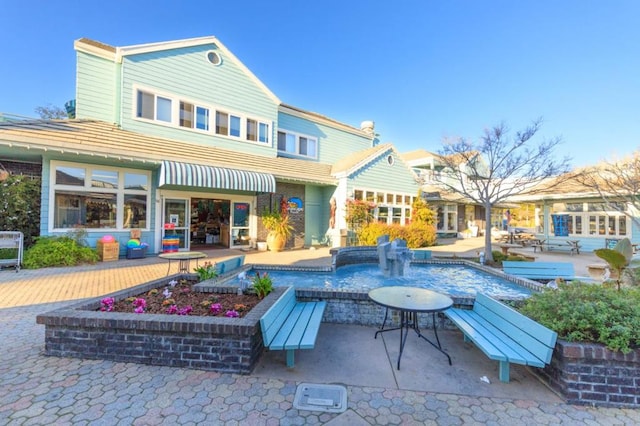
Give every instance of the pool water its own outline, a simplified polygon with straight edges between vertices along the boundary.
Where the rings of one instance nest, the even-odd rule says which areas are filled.
[[[504,279],[464,265],[413,265],[406,267],[404,277],[385,278],[378,265],[368,264],[346,265],[337,269],[336,273],[326,272],[291,271],[270,270],[260,272],[267,272],[272,278],[275,286],[293,286],[297,288],[310,288],[343,289],[365,291],[378,287],[395,285],[421,287],[456,296],[474,296],[479,291],[493,297],[522,298],[531,295],[531,290]]]

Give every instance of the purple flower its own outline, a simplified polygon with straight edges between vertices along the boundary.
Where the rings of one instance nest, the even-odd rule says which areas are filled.
[[[228,310],[225,315],[227,317],[234,318],[239,317],[239,313],[237,311],[233,310]]]
[[[178,311],[177,306],[175,305],[171,305],[166,311],[167,314],[176,314]]]
[[[210,310],[213,314],[217,314],[222,311],[222,307],[220,303],[215,303],[210,306]]]
[[[144,313],[144,308],[142,307],[136,307],[134,310],[134,312],[139,314]]]

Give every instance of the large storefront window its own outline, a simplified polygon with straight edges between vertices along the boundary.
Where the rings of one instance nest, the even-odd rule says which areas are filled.
[[[52,229],[63,229],[82,227],[90,231],[94,229],[116,229],[147,228],[148,224],[149,189],[150,176],[148,172],[94,166],[52,162],[52,195],[53,205]]]
[[[568,215],[567,227],[570,235],[575,236],[604,236],[623,237],[628,236],[629,229],[627,216],[621,212],[625,210],[625,205],[621,203],[617,203],[611,204],[609,208],[605,203],[554,203],[552,209],[552,214],[563,215]],[[542,211],[542,206],[538,206],[540,211]]]
[[[386,224],[409,224],[411,217],[411,206],[416,197],[406,194],[390,193],[382,191],[377,191],[356,189],[354,192],[354,199],[374,203],[376,207],[373,213],[375,221]]]
[[[438,232],[457,232],[457,205],[453,204],[448,204],[446,205],[439,205],[436,207],[437,217],[437,226],[436,228]]]

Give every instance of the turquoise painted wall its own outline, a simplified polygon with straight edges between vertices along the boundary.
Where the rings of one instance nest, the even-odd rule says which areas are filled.
[[[360,151],[372,147],[372,142],[370,138],[363,137],[341,130],[280,112],[278,115],[278,128],[281,129],[310,136],[314,136],[318,138],[318,159],[313,161],[332,164],[354,152]]]
[[[119,112],[118,102],[120,90],[120,69],[119,65],[111,61],[81,52],[77,52],[76,81],[76,118],[93,118],[111,123],[119,121]]]
[[[387,151],[387,153],[379,157],[374,161],[356,172],[350,178],[348,184],[348,193],[352,193],[354,188],[361,188],[374,190],[409,194],[410,195],[417,195],[419,186],[415,181],[411,172],[394,151]],[[389,155],[393,155],[393,165],[389,164],[387,158]]]
[[[308,185],[305,188],[305,246],[322,244],[326,244],[326,239],[325,234],[328,227],[328,211],[329,205],[327,196],[327,192],[333,193],[336,188],[331,188]]]
[[[223,60],[222,65],[214,66],[206,59],[206,51],[218,50],[215,45],[205,45],[129,56],[125,57],[123,64],[122,83],[122,125],[124,129],[157,136],[189,141],[244,152],[275,156],[275,149],[273,143],[275,135],[274,129],[277,118],[277,104],[230,58],[221,53]],[[152,123],[134,119],[136,103],[134,85],[182,97],[191,102],[198,102],[213,107],[217,107],[253,118],[266,120],[271,126],[271,144],[267,146],[216,136],[213,132],[205,133]]]

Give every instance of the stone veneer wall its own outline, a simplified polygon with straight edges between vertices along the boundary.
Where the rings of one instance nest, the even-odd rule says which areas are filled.
[[[167,284],[167,279],[161,279],[75,305],[37,316],[37,323],[45,325],[45,355],[96,359],[190,368],[244,374],[248,374],[252,371],[264,349],[259,322],[260,318],[286,289],[277,288],[243,318],[210,317],[104,312],[98,311],[101,298],[109,296],[121,300]],[[223,287],[217,291],[223,292],[231,290]]]
[[[600,406],[640,408],[640,348],[626,354],[610,351],[602,345],[571,342],[558,340],[550,365],[542,369],[534,369],[535,373],[553,388],[559,392],[571,403]]]

